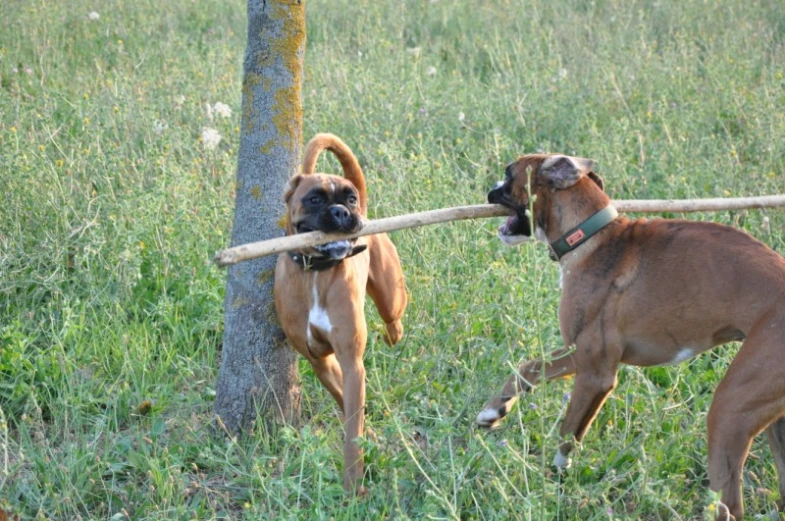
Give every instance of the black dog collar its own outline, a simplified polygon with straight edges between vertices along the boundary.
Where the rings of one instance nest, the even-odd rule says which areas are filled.
[[[551,256],[554,260],[558,260],[567,253],[575,249],[612,222],[618,215],[617,209],[610,205],[605,208],[597,212],[580,224],[570,230],[550,245]]]
[[[353,247],[351,251],[347,256],[340,259],[336,259],[328,257],[316,255],[310,255],[299,253],[288,252],[288,254],[293,261],[305,271],[320,271],[332,268],[338,265],[345,259],[356,255],[366,250],[368,245],[362,244]]]

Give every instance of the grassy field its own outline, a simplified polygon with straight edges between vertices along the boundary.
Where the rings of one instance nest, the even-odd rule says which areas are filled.
[[[240,79],[245,37],[245,4],[241,0],[60,2],[10,0],[0,3],[0,508],[26,519],[536,519],[540,520],[701,519],[711,514],[713,497],[707,492],[705,418],[713,391],[738,346],[725,346],[678,367],[620,370],[620,383],[562,478],[550,466],[569,381],[536,389],[493,433],[475,429],[472,419],[519,361],[559,346],[557,271],[542,246],[503,247],[495,237],[496,219],[394,233],[411,293],[404,341],[393,350],[372,337],[366,357],[369,390],[368,421],[379,440],[365,440],[369,498],[359,503],[344,496],[341,486],[341,426],[332,400],[303,363],[303,425],[271,433],[256,431],[236,442],[210,436],[211,413],[221,347],[224,273],[210,264],[211,254],[229,243],[239,129]],[[308,1],[308,40],[303,91],[306,139],[319,130],[338,133],[356,150],[367,172],[373,217],[482,201],[507,162],[524,152],[557,151],[594,158],[613,198],[745,196],[785,192],[785,15],[780,0],[747,1],[559,0]],[[766,444],[757,440],[747,464],[743,486],[749,515],[768,514],[778,496],[775,468]],[[785,219],[780,211],[751,211],[693,215],[742,227],[783,253]],[[218,148],[209,150],[201,133],[208,126],[223,136]],[[234,113],[211,109],[218,102],[227,104]]]

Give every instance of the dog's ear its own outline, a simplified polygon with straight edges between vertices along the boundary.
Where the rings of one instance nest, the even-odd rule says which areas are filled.
[[[592,171],[594,165],[594,161],[589,159],[559,155],[551,157],[544,161],[540,167],[539,173],[540,177],[544,179],[547,184],[558,189],[564,189],[573,185],[584,176],[589,175]]]
[[[601,176],[599,176],[596,172],[592,171],[588,172],[588,176],[603,192],[604,190],[604,182]]]
[[[294,192],[303,178],[303,175],[297,174],[291,177],[286,186],[284,191],[283,198],[284,203],[289,204],[291,198]]]

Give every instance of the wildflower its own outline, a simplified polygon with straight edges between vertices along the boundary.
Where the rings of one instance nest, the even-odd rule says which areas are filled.
[[[165,121],[156,120],[153,125],[153,130],[156,135],[161,135],[167,128],[168,130],[168,125]]]
[[[203,145],[206,150],[214,150],[219,144],[222,138],[220,134],[216,129],[205,127],[202,131],[201,137]]]
[[[29,75],[31,75],[33,71],[32,70],[30,67],[26,67],[28,68],[25,68],[25,73]]]
[[[213,105],[212,109],[217,115],[222,117],[227,118],[231,117],[232,113],[231,108],[227,105],[221,102],[218,102]]]
[[[433,66],[429,66],[426,72],[427,75],[430,76],[435,76],[437,72],[437,69]]]
[[[463,112],[459,112],[458,114],[458,118],[459,122],[463,122],[465,118],[465,114]]]
[[[563,394],[562,403],[567,403],[570,399],[570,393],[568,392],[566,392]]]
[[[88,15],[88,19],[91,21],[96,21],[100,19],[100,14],[94,11],[91,11]]]
[[[186,98],[183,94],[176,96],[174,99],[175,104],[179,106],[182,106],[186,100]]]

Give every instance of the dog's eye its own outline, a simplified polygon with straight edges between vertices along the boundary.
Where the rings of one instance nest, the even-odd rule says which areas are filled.
[[[357,197],[353,195],[349,195],[347,198],[347,200],[348,204],[352,206],[356,206],[357,202],[358,202]]]
[[[308,199],[308,202],[313,205],[318,205],[322,203],[322,198],[319,196],[313,196]]]

